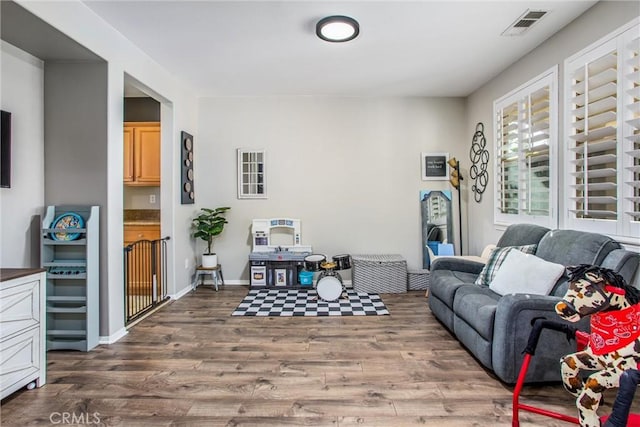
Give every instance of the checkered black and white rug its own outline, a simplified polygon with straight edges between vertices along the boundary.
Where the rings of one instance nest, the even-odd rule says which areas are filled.
[[[352,289],[347,289],[345,298],[329,302],[321,300],[314,289],[263,289],[251,289],[248,294],[234,311],[231,316],[354,316],[377,315],[388,315],[389,312],[378,294],[356,292]]]

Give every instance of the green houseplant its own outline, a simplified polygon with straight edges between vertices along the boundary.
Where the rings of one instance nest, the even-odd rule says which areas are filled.
[[[203,239],[207,244],[207,252],[202,255],[202,266],[206,268],[211,268],[217,266],[217,255],[212,251],[213,239],[223,232],[224,227],[228,222],[224,215],[231,207],[220,207],[214,209],[202,208],[201,211],[192,221],[193,237]]]

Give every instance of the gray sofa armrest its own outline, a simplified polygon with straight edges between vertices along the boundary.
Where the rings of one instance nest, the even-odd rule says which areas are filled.
[[[638,271],[638,267],[640,263],[640,254],[631,252],[624,249],[617,249],[610,252],[603,261],[601,266],[615,271],[621,275],[628,284],[633,284],[633,280],[636,273]]]
[[[444,257],[440,258],[436,258],[431,265],[430,271],[432,272],[438,270],[448,270],[461,272],[475,274],[480,274],[485,264],[478,262],[466,259],[454,257]]]
[[[525,349],[532,326],[533,319],[540,317],[569,324],[561,319],[555,312],[554,306],[560,299],[559,297],[522,294],[510,294],[501,298],[496,309],[495,324],[501,326],[495,328],[492,346],[492,363],[494,371],[501,380],[509,384],[514,384],[517,380],[523,359],[523,350]],[[555,331],[545,330],[541,336],[536,353],[527,372],[526,383],[557,381],[561,380],[559,359],[563,356],[576,351],[576,345],[574,341],[569,342],[565,335]],[[582,330],[588,330],[588,319],[584,319],[572,325]]]

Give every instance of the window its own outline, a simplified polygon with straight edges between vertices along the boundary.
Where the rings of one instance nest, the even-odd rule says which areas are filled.
[[[567,151],[565,164],[568,199],[568,227],[616,236],[637,238],[640,234],[640,55],[640,25],[636,22],[625,27],[565,61],[565,142]]]
[[[242,199],[247,198],[267,198],[266,193],[266,186],[265,163],[266,153],[262,150],[258,150],[238,149],[238,198]]]
[[[495,222],[501,224],[520,222],[534,223],[552,228],[557,227],[557,168],[555,159],[557,143],[557,68],[555,67],[494,102],[496,154],[495,158],[496,188],[494,200],[495,210]]]

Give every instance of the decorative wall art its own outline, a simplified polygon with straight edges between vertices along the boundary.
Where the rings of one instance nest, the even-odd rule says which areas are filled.
[[[1,118],[0,127],[0,132],[1,136],[0,141],[0,187],[5,188],[11,188],[11,121],[12,113],[5,111],[1,111],[0,114]]]
[[[193,136],[183,130],[181,133],[181,204],[193,204],[195,200],[194,186],[193,145]]]
[[[264,150],[242,149],[237,149],[238,175],[238,199],[267,199],[266,186],[266,153]]]
[[[449,153],[422,153],[421,155],[421,160],[422,180],[448,180],[449,171],[449,167],[447,163],[449,158]]]
[[[482,195],[485,190],[488,183],[489,175],[487,169],[489,158],[489,153],[486,147],[486,139],[484,133],[484,125],[480,121],[476,126],[470,150],[470,159],[472,163],[469,172],[470,179],[474,181],[471,189],[474,194],[474,198],[476,202],[480,203],[482,199]]]

